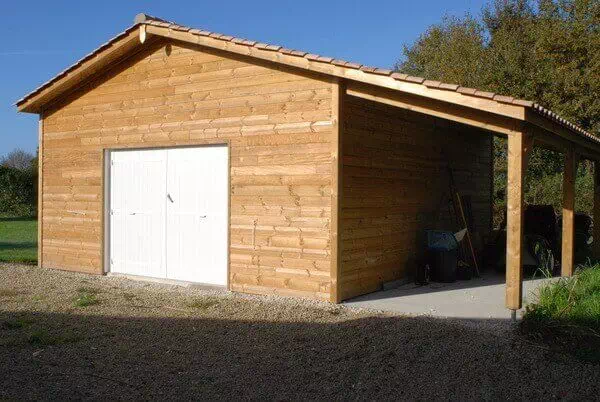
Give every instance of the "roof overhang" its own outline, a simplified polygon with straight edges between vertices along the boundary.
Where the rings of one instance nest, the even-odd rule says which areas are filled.
[[[600,155],[600,140],[596,137],[535,103],[510,97],[406,75],[389,70],[376,68],[249,40],[186,27],[141,14],[136,17],[135,24],[20,100],[15,103],[20,112],[39,113],[64,93],[80,86],[89,78],[144,48],[148,43],[161,38],[166,38],[291,67],[346,81],[349,94],[429,114],[475,126],[504,135],[521,132],[524,123],[555,134],[564,141],[572,142],[594,154]]]

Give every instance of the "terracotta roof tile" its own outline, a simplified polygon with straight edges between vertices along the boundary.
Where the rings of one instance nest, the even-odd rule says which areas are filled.
[[[457,92],[462,94],[473,95],[477,90],[473,88],[465,87],[460,86],[457,90]]]
[[[339,59],[335,59],[333,60],[332,60],[331,64],[333,64],[337,66],[344,66],[348,63],[344,60]]]
[[[438,88],[441,84],[441,82],[439,81],[430,80],[426,80],[423,82],[423,86],[424,85],[431,88]]]
[[[363,66],[361,64],[357,63],[350,62],[346,62],[345,67],[355,69],[359,69]]]
[[[412,76],[408,76],[406,79],[406,81],[415,83],[422,84],[425,80],[424,78],[420,77]]]
[[[315,60],[315,61],[319,59],[320,56],[316,54],[308,53],[310,54],[306,54],[305,57],[306,58],[310,60]]]
[[[265,47],[265,50],[275,51],[279,51],[281,48],[281,46],[275,45],[270,45],[270,44]]]
[[[489,92],[477,90],[474,94],[475,96],[484,98],[493,99],[496,94],[492,92]]]
[[[385,69],[377,68],[372,72],[379,75],[381,75],[390,76],[391,75],[393,71],[389,69]]]
[[[455,91],[461,86],[457,84],[441,83],[439,87],[441,89]]]
[[[303,57],[308,53],[306,52],[305,52],[297,50],[293,50],[291,54],[295,56],[302,57]]]
[[[401,73],[397,72],[393,72],[390,76],[396,80],[405,80],[409,77],[407,76],[409,75]]]
[[[321,62],[330,63],[333,61],[333,58],[324,56],[319,56],[317,60]]]
[[[514,100],[514,98],[509,96],[500,95],[496,94],[493,99],[499,102],[506,103],[512,103]]]
[[[522,106],[528,107],[532,107],[534,104],[533,102],[525,100],[520,99],[516,99],[512,101],[512,104]]]

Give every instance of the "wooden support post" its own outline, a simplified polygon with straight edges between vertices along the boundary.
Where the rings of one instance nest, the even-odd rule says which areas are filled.
[[[43,151],[44,147],[43,140],[43,114],[40,112],[38,127],[38,170],[37,211],[37,222],[38,226],[37,231],[37,260],[38,258],[37,264],[40,269],[43,265],[43,214],[43,198],[42,200],[43,192]]]
[[[562,230],[562,244],[561,267],[561,276],[572,276],[574,268],[574,213],[575,191],[575,178],[577,163],[577,157],[572,148],[568,148],[565,153],[564,160],[563,187]]]
[[[595,258],[600,258],[600,162],[594,160],[594,193],[593,216],[594,223],[593,228],[593,254]]]
[[[523,201],[525,176],[527,163],[527,155],[532,145],[531,138],[524,132],[508,136],[508,172],[507,195],[507,230],[506,269],[506,307],[514,311],[522,308],[522,258],[524,204]]]
[[[343,164],[342,157],[343,117],[343,100],[346,92],[345,87],[345,83],[341,80],[335,80],[332,85],[332,120],[333,124],[332,149],[332,182],[331,205],[330,243],[331,251],[331,278],[330,301],[338,304],[341,300],[340,283],[341,261],[341,222],[342,180],[343,176],[342,171]]]

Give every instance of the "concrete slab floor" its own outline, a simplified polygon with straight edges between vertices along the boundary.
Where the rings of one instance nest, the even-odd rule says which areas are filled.
[[[437,317],[472,319],[511,319],[510,311],[505,306],[505,276],[495,273],[484,273],[481,277],[449,283],[439,283],[433,282],[424,286],[418,286],[413,283],[406,284],[390,290],[376,292],[350,299],[342,303],[350,307],[364,308],[415,315],[425,315]],[[535,300],[539,286],[554,279],[528,279],[523,282],[523,306]],[[523,316],[524,308],[517,312],[517,319]]]

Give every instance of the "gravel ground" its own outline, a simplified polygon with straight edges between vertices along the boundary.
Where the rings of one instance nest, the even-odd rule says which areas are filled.
[[[320,399],[499,400],[598,399],[600,395],[600,367],[565,356],[551,355],[542,347],[526,343],[508,323],[491,321],[466,321],[402,316],[348,308],[323,303],[275,297],[256,297],[202,289],[141,282],[115,277],[97,277],[11,264],[0,264],[0,399]]]

